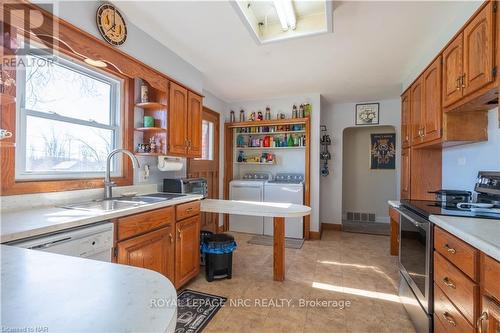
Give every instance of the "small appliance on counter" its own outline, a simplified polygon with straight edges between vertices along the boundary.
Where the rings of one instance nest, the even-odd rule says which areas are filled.
[[[206,179],[202,178],[168,178],[163,180],[163,192],[169,193],[192,194],[201,194],[205,199],[208,195],[208,185]]]
[[[447,190],[443,189],[438,191],[430,192],[428,193],[434,193],[436,196],[436,202],[441,202],[442,206],[449,207],[455,207],[459,203],[470,202],[472,198],[472,192],[468,191],[454,190]]]

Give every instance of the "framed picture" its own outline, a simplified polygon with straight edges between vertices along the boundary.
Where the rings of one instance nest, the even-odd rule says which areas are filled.
[[[395,170],[396,144],[396,133],[388,133],[386,134],[371,134],[370,159],[370,169],[375,170]]]
[[[379,103],[366,103],[364,104],[356,104],[356,114],[355,125],[374,125],[379,124]]]

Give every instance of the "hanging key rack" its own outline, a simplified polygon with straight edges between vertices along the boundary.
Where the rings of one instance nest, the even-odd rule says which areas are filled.
[[[327,134],[327,127],[323,125],[320,126],[321,134],[321,139],[320,143],[321,147],[320,152],[320,160],[322,161],[321,172],[321,176],[325,177],[329,175],[330,172],[328,166],[328,160],[332,159],[331,158],[331,155],[328,148],[331,144],[332,142],[329,134]]]

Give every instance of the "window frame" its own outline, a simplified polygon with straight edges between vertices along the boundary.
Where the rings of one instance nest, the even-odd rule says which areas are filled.
[[[16,103],[16,132],[15,181],[44,180],[83,179],[88,179],[100,177],[104,177],[105,171],[100,172],[82,171],[71,172],[65,171],[56,171],[32,172],[26,170],[27,119],[29,116],[72,124],[86,126],[92,128],[98,128],[112,131],[112,149],[123,148],[123,134],[121,130],[123,123],[123,112],[124,80],[108,72],[102,71],[96,68],[85,65],[59,53],[56,60],[46,60],[53,61],[59,66],[64,67],[70,70],[110,85],[110,104],[109,125],[101,123],[65,116],[59,114],[34,110],[26,108],[25,101],[26,82],[25,77],[26,73],[25,69],[16,70],[17,83],[16,88],[16,96],[18,96],[18,103]],[[122,160],[122,156],[118,155],[112,160],[112,177],[119,177],[123,175]],[[41,58],[39,55],[30,54],[30,56]],[[26,56],[22,56],[27,64]]]

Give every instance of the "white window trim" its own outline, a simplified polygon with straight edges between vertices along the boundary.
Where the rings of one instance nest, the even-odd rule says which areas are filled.
[[[76,179],[84,179],[104,177],[105,172],[77,172],[59,171],[36,172],[26,171],[26,128],[27,116],[33,116],[41,118],[96,128],[108,129],[113,131],[113,148],[122,148],[122,134],[120,129],[123,128],[124,119],[122,110],[123,108],[121,97],[124,92],[123,80],[115,77],[108,73],[105,73],[95,68],[88,67],[71,59],[62,57],[58,54],[57,59],[57,64],[66,67],[72,70],[109,84],[111,88],[110,95],[111,102],[110,124],[104,124],[93,121],[89,121],[63,116],[56,113],[50,113],[27,109],[25,106],[25,70],[19,70],[15,73],[17,78],[16,91],[17,100],[16,107],[16,131],[15,180],[53,180]],[[112,162],[112,177],[119,177],[123,175],[122,164],[122,156],[116,155]]]

